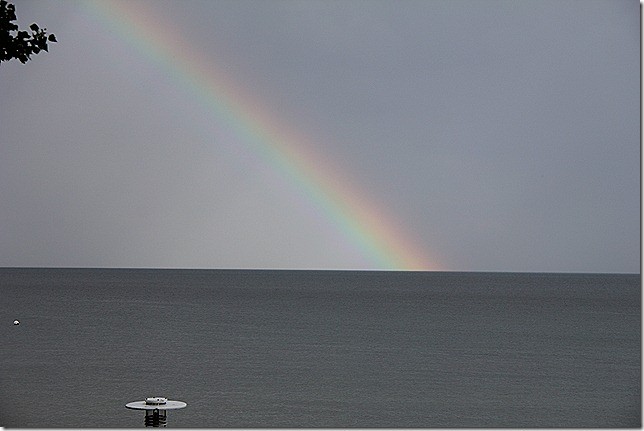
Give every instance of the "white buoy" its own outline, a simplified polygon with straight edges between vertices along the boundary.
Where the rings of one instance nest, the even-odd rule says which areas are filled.
[[[167,423],[167,419],[166,410],[180,409],[186,407],[186,402],[169,400],[163,397],[149,397],[144,401],[139,401],[127,403],[125,408],[137,410],[145,410],[145,427],[165,427]]]
[[[13,321],[13,325],[17,325],[16,326],[20,324],[20,321],[16,319],[16,320]]]

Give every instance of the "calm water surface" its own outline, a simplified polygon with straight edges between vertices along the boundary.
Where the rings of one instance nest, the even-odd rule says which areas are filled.
[[[641,304],[639,275],[297,271],[34,269],[0,269],[0,425],[7,427],[142,427],[143,413],[125,409],[125,403],[159,395],[189,403],[185,409],[168,413],[168,427],[330,427],[419,427],[641,427]]]

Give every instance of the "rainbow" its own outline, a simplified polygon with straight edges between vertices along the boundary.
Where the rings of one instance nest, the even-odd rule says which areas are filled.
[[[374,205],[322,156],[316,153],[310,139],[273,116],[257,99],[250,96],[231,77],[226,75],[182,37],[182,33],[146,3],[139,1],[98,0],[83,3],[90,14],[109,30],[172,76],[177,85],[184,87],[203,103],[217,119],[225,124],[265,162],[288,180],[353,244],[373,263],[376,269],[389,270],[441,270],[442,266],[437,258],[415,243],[393,220],[385,210]]]

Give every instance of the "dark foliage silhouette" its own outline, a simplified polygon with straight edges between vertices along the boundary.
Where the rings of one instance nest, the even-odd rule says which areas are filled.
[[[37,54],[41,51],[48,51],[48,42],[57,42],[55,35],[50,33],[47,37],[46,27],[42,29],[35,23],[30,25],[31,34],[27,31],[19,30],[17,25],[12,21],[16,21],[15,6],[4,0],[0,0],[0,62],[16,59],[20,60],[23,64],[30,60],[31,54]]]

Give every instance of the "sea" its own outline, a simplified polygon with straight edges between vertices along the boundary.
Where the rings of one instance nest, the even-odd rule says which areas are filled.
[[[641,276],[637,274],[499,273],[338,271],[0,268],[0,425],[9,428],[143,428],[144,412],[125,408],[125,404],[157,396],[188,403],[184,409],[167,411],[167,427],[178,428],[630,428],[641,428]]]

